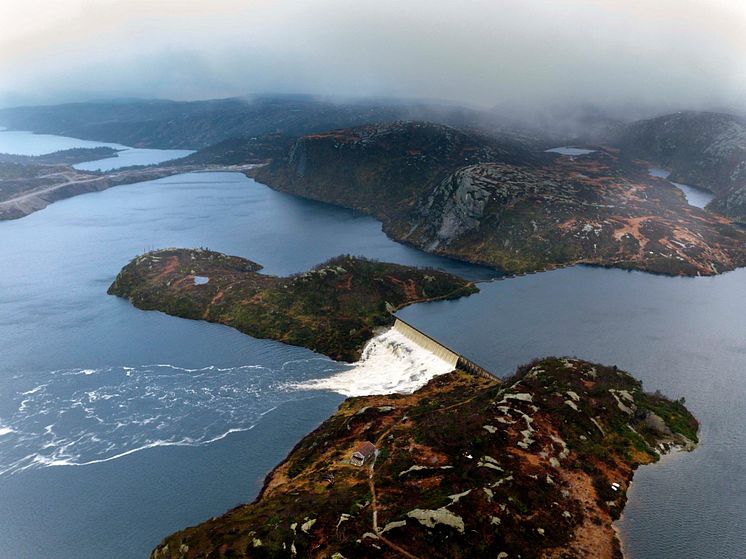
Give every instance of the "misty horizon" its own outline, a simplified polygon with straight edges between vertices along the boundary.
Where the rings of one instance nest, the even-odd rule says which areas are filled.
[[[559,4],[540,0],[495,3],[478,0],[457,6],[420,2],[347,4],[338,0],[321,0],[311,3],[218,0],[205,9],[197,2],[131,2],[66,0],[54,3],[33,0],[20,6],[0,6],[0,21],[6,22],[0,45],[0,107],[128,99],[201,100],[251,96],[302,94],[337,100],[381,99],[452,104],[475,109],[525,113],[547,108],[586,107],[636,117],[681,110],[711,110],[743,113],[746,73],[741,62],[746,51],[746,7],[734,0],[632,2],[576,0]]]

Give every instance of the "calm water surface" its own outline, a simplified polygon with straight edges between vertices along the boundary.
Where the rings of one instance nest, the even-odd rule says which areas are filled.
[[[640,377],[649,391],[659,389],[673,398],[685,397],[688,406],[702,423],[700,447],[692,453],[679,453],[666,458],[659,464],[638,469],[620,528],[631,558],[746,558],[746,450],[746,269],[713,278],[666,278],[634,272],[578,267],[482,285],[482,294],[462,301],[437,303],[406,308],[399,314],[501,375],[510,373],[516,365],[543,355],[571,355],[608,364],[616,364]]]
[[[152,165],[184,157],[195,152],[191,150],[170,150],[133,148],[119,144],[83,140],[61,136],[44,134],[37,134],[26,131],[11,131],[0,129],[0,153],[5,153],[36,156],[73,148],[85,148],[108,147],[120,150],[116,157],[106,158],[74,165],[76,169],[94,171],[108,171],[124,167],[143,165]]]
[[[490,276],[485,270],[426,255],[387,240],[374,220],[352,212],[278,194],[238,174],[204,173],[178,176],[67,199],[18,221],[0,223],[0,498],[0,549],[11,558],[142,558],[167,533],[205,519],[256,495],[263,477],[301,437],[331,413],[342,398],[333,392],[297,390],[298,382],[334,376],[349,368],[310,351],[245,336],[225,327],[140,311],[104,292],[120,268],[135,255],[149,249],[170,246],[201,246],[254,259],[276,274],[294,273],[343,252],[417,265],[434,265],[478,279]],[[746,549],[746,427],[743,412],[746,399],[746,275],[742,270],[715,278],[680,279],[581,267],[481,285],[481,294],[465,299],[406,308],[401,316],[503,376],[537,355],[566,354],[618,365],[635,373],[650,390],[660,389],[674,397],[684,397],[703,423],[701,448],[637,471],[621,530],[633,558],[704,558],[741,557]]]
[[[669,181],[683,192],[689,204],[696,207],[704,208],[711,202],[714,197],[713,193],[704,189],[676,182]],[[650,174],[654,176],[667,179],[671,172],[660,168],[655,167],[650,169]]]

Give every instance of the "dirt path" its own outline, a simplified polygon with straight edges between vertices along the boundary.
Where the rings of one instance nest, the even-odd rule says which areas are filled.
[[[383,536],[378,526],[378,507],[374,475],[374,463],[370,468],[369,477],[368,481],[371,494],[372,522],[373,531],[379,539],[382,542],[388,546],[394,551],[407,559],[421,559],[421,558],[409,552]]]

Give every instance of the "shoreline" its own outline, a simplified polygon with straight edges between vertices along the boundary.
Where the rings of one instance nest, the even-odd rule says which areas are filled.
[[[243,173],[257,166],[257,164],[248,164],[244,165],[212,166],[206,165],[184,166],[165,166],[139,167],[102,173],[89,171],[82,171],[71,168],[66,171],[79,178],[56,184],[44,186],[18,195],[7,200],[0,201],[0,221],[20,219],[45,208],[55,202],[71,198],[79,195],[103,191],[114,187],[156,180],[182,174],[205,172],[230,172]]]
[[[641,468],[658,467],[663,466],[665,462],[675,459],[678,455],[688,454],[697,450],[702,446],[703,442],[701,428],[698,432],[698,442],[692,447],[688,448],[685,446],[677,445],[673,446],[670,450],[660,455],[659,461],[642,465],[633,471],[633,475],[627,488],[625,505],[617,519],[612,522],[612,527],[620,544],[620,548],[622,553],[622,559],[633,559],[627,548],[627,539],[623,536],[621,524],[623,524],[626,512],[629,506],[630,500],[630,492],[634,483],[634,477]]]
[[[243,173],[249,178],[262,185],[275,191],[312,201],[359,212],[372,217],[381,224],[382,231],[390,239],[405,246],[433,255],[493,270],[498,276],[485,281],[497,279],[507,279],[581,265],[641,272],[668,277],[713,277],[746,266],[746,261],[740,266],[736,263],[721,270],[716,267],[702,265],[696,270],[688,268],[684,271],[674,272],[643,266],[635,266],[633,260],[605,261],[595,261],[583,258],[565,262],[555,262],[533,267],[509,270],[499,267],[494,263],[478,257],[472,257],[453,252],[428,250],[424,247],[395,232],[394,228],[385,218],[374,211],[366,211],[347,205],[328,200],[318,196],[301,194],[284,185],[273,185],[263,177],[259,177],[253,170]],[[687,207],[726,221],[740,230],[738,222],[726,217],[686,203],[686,198],[682,190],[666,179],[662,179],[682,197]],[[256,165],[256,168],[267,167],[268,164]]]

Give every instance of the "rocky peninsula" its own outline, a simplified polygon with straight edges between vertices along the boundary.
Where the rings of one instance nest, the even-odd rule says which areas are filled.
[[[351,398],[342,403],[337,413],[299,443],[286,459],[269,474],[260,495],[253,503],[236,507],[225,514],[167,537],[151,554],[151,559],[308,557],[313,558],[458,558],[489,557],[621,559],[621,548],[611,522],[621,514],[634,470],[675,447],[691,448],[696,444],[698,424],[682,403],[644,392],[640,383],[623,371],[574,359],[548,358],[520,368],[514,376],[503,381],[458,371],[437,377],[414,394]],[[350,462],[351,454],[364,442],[372,443],[377,451],[361,467]]]

